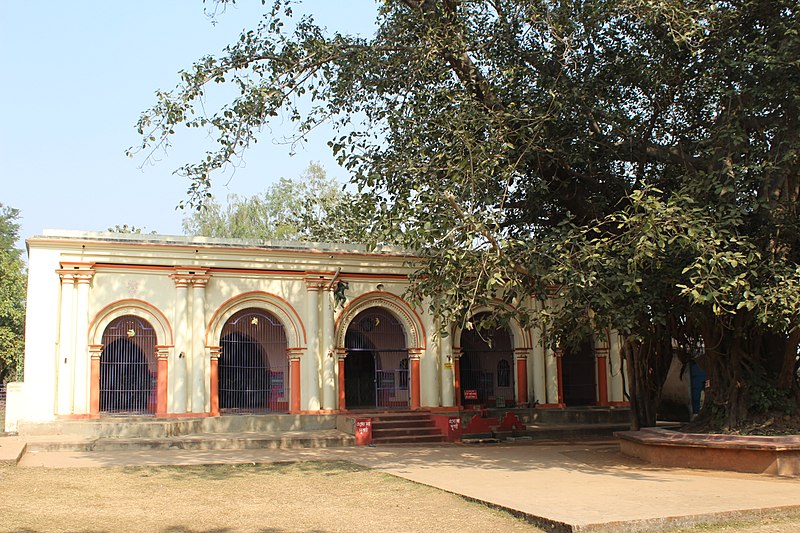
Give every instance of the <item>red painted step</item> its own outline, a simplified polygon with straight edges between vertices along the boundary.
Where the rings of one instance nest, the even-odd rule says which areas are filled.
[[[431,418],[429,411],[403,411],[399,412],[387,412],[368,415],[372,420],[372,443],[388,445],[398,443],[427,443],[444,442],[444,437]]]

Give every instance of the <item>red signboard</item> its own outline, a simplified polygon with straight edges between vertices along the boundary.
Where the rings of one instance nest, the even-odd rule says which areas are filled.
[[[452,432],[456,432],[460,430],[461,424],[461,419],[458,417],[450,417],[448,421],[450,430]]]
[[[478,400],[478,391],[476,390],[465,390],[464,393],[464,399],[467,400]]]
[[[369,445],[372,441],[372,436],[371,419],[368,418],[364,419],[355,419],[355,437],[357,445]]]

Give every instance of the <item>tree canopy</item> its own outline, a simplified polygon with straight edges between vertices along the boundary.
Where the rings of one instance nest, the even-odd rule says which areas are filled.
[[[21,378],[24,347],[24,330],[26,287],[25,267],[21,257],[21,251],[15,247],[19,236],[19,210],[0,204],[0,384],[9,381]]]
[[[411,292],[449,320],[465,320],[471,308],[498,296],[514,306],[528,298],[553,297],[560,304],[532,315],[517,307],[517,317],[546,324],[550,342],[561,343],[611,328],[623,333],[637,423],[654,423],[652,407],[676,345],[702,346],[711,384],[703,417],[731,426],[758,408],[774,407],[798,398],[797,367],[800,315],[800,155],[800,16],[795,0],[533,0],[385,0],[381,5],[376,34],[368,38],[326,32],[309,15],[294,19],[291,1],[277,0],[253,30],[246,31],[218,57],[204,57],[184,72],[175,91],[157,93],[157,104],[140,117],[141,150],[167,146],[178,125],[211,130],[218,148],[180,171],[191,180],[189,204],[206,202],[212,172],[239,156],[256,141],[266,123],[282,113],[296,120],[299,136],[328,121],[337,133],[329,144],[373,211],[371,240],[393,239],[418,251],[421,260]],[[216,85],[232,86],[237,95],[220,109],[206,113],[200,105],[206,92]],[[777,398],[772,406],[754,398]]]

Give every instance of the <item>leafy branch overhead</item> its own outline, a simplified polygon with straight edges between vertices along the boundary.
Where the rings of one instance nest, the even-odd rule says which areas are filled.
[[[675,342],[704,346],[713,383],[712,400],[733,422],[747,407],[746,374],[772,372],[776,383],[796,383],[800,288],[800,155],[800,15],[794,0],[599,0],[595,2],[535,0],[386,0],[381,2],[375,33],[367,38],[326,31],[309,15],[295,16],[292,1],[278,0],[258,24],[216,57],[204,57],[184,73],[174,91],[157,93],[157,104],[141,116],[138,126],[143,142],[131,152],[166,148],[179,126],[210,130],[217,148],[179,171],[190,179],[189,205],[206,203],[213,172],[241,158],[278,116],[294,121],[298,140],[325,121],[336,131],[329,145],[371,206],[370,241],[396,241],[417,251],[425,259],[412,279],[412,295],[434,307],[444,321],[466,319],[474,306],[502,299],[519,319],[545,322],[552,343],[613,328],[624,333],[629,365],[641,365],[641,379],[649,380],[671,355]],[[205,112],[204,97],[214,87],[232,91],[235,96],[219,109]],[[549,294],[558,298],[557,309],[524,304]]]

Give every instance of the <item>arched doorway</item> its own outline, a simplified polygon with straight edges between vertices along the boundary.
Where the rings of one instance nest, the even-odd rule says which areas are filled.
[[[561,358],[562,369],[563,401],[568,406],[578,406],[597,405],[597,396],[596,373],[597,368],[592,339],[581,341],[579,345],[565,349]]]
[[[132,315],[125,315],[115,319],[105,328],[102,338],[103,348],[100,359],[99,409],[102,414],[127,414],[138,415],[155,413],[156,407],[157,380],[156,335],[150,323],[143,319]]]
[[[514,355],[512,337],[508,330],[500,325],[484,329],[464,329],[461,334],[461,345],[462,353],[459,363],[459,372],[462,405],[488,405],[502,407],[514,405],[515,395],[514,386]],[[482,313],[473,317],[472,322],[478,325],[489,313]]]
[[[221,354],[219,359],[218,376],[219,403],[220,411],[228,414],[270,412],[288,412],[289,402],[289,379],[286,335],[283,324],[271,313],[257,308],[249,308],[240,311],[231,316],[222,328],[220,342]]]
[[[345,335],[345,347],[347,351],[344,368],[345,372],[345,403],[348,409],[408,407],[410,398],[409,387],[408,353],[405,334],[402,324],[387,310],[377,307],[372,307],[360,312],[349,325]]]

